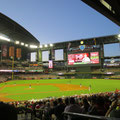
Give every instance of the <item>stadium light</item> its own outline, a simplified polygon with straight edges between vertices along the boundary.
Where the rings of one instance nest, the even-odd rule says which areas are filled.
[[[28,47],[28,44],[25,44],[25,47]]]
[[[50,44],[50,47],[53,47],[53,44]]]
[[[43,46],[48,47],[48,45],[46,44]]]
[[[9,43],[10,39],[2,36],[1,37],[0,35],[0,39],[6,41],[8,41]]]
[[[44,46],[40,45],[39,47],[42,48]]]
[[[80,41],[80,44],[83,44],[84,42],[85,41]]]
[[[21,43],[22,47],[24,44],[22,41]]]
[[[118,39],[120,42],[120,34],[118,34]]]
[[[20,42],[19,41],[15,41],[15,44],[19,44]]]
[[[35,45],[30,45],[30,48],[39,48]]]
[[[120,38],[120,34],[118,34],[118,38]]]

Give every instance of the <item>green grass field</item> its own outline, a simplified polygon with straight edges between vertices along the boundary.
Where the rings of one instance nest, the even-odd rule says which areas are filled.
[[[77,95],[89,93],[107,92],[114,91],[116,90],[116,88],[120,90],[120,80],[116,80],[102,79],[48,79],[50,80],[46,79],[48,80],[22,80],[12,81],[5,83],[1,83],[0,86],[0,95],[4,95],[5,99],[6,98],[12,99],[16,101],[24,100],[39,99],[49,97],[53,97],[68,96],[77,94]],[[89,91],[88,89],[84,90],[70,90],[62,91],[60,88],[53,85],[51,84],[64,84],[66,88],[69,84],[72,85],[78,85],[82,84],[82,86],[90,87],[88,86],[91,85],[91,90]],[[12,86],[12,87],[10,86],[11,84]],[[31,89],[30,87],[31,84]],[[37,84],[39,85],[36,85]]]

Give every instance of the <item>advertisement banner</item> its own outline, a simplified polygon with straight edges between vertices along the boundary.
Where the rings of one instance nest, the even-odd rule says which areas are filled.
[[[16,58],[21,58],[21,48],[17,48],[16,51]]]
[[[6,45],[2,45],[2,57],[7,57],[7,46]]]
[[[9,48],[9,57],[13,57],[14,55],[14,47],[12,46],[10,47]]]
[[[90,55],[91,63],[96,63],[94,64],[99,63],[99,53],[97,52],[91,52]]]
[[[51,60],[49,60],[49,68],[52,69],[53,67],[53,61]]]

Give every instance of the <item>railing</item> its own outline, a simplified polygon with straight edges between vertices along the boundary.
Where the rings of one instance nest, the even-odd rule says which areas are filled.
[[[84,120],[120,120],[120,118],[106,117],[102,116],[98,116],[85,114],[76,113],[70,112],[65,112],[63,113],[65,117],[66,116],[75,117],[73,118],[77,117],[78,118],[74,120],[79,120],[81,118],[87,118]],[[71,120],[72,120],[72,119],[71,118]]]
[[[76,113],[70,112],[66,112],[62,113],[64,114],[64,119],[62,120],[68,120],[66,116],[70,116],[72,119],[69,120],[120,120],[120,118],[106,117],[102,116],[98,116],[85,114]],[[18,120],[43,120],[40,116],[39,118],[34,116],[32,112],[27,112],[26,114],[25,110],[23,113],[18,114]],[[40,111],[42,111],[43,114],[43,110],[41,110],[38,111],[40,115]],[[54,120],[56,120],[55,118]]]

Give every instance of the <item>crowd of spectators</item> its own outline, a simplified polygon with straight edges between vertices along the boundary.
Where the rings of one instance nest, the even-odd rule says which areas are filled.
[[[0,106],[0,110],[2,105],[6,106],[7,104],[10,109],[12,108],[13,110],[13,114],[11,113],[9,113],[13,116],[14,113],[16,117],[16,115],[15,111],[18,113],[23,112],[24,114],[31,113],[32,116],[39,118],[39,120],[78,120],[78,117],[77,119],[75,115],[74,117],[67,115],[66,116],[62,113],[64,112],[68,112],[79,113],[84,114],[101,116],[112,117],[120,118],[120,92],[116,90],[116,92],[111,92],[94,94],[78,95],[66,97],[56,98],[48,98],[35,101],[35,100],[28,101],[24,101],[10,102],[6,104],[5,103],[1,103]],[[16,110],[14,110],[15,108]],[[8,112],[10,112],[9,110]],[[82,118],[80,119],[82,120]],[[15,120],[14,118],[13,120]],[[10,107],[11,105],[11,108]]]
[[[0,83],[3,83],[7,81],[8,76],[6,75],[1,75],[0,73]]]

